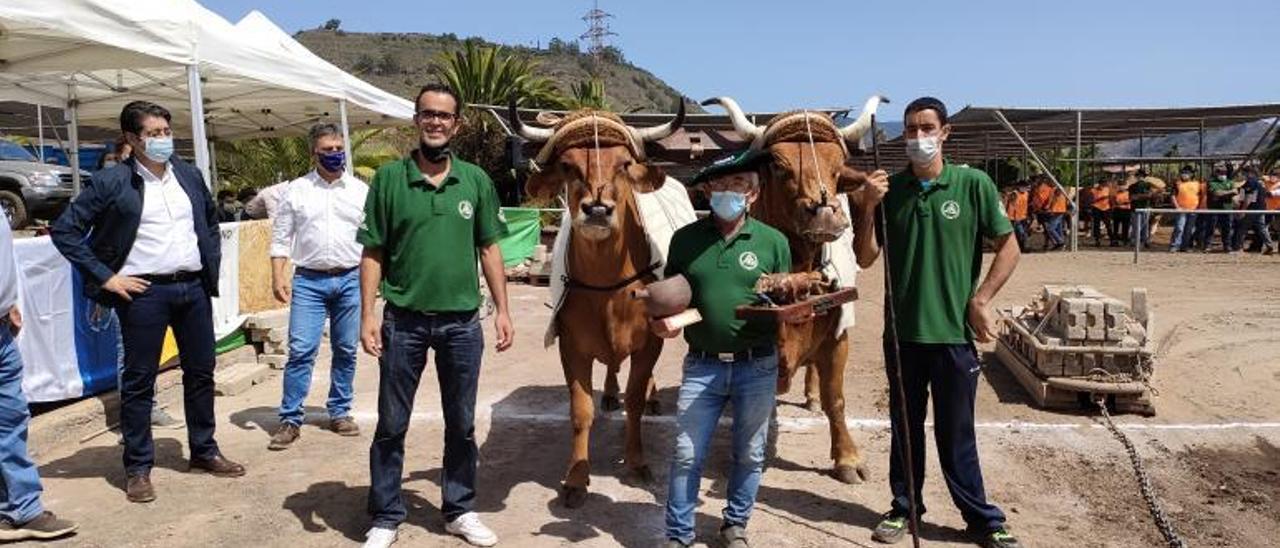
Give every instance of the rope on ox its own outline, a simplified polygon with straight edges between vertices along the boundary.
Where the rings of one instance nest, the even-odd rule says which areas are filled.
[[[918,533],[919,528],[912,451],[907,403],[901,369],[900,347],[896,323],[896,315],[889,250],[889,235],[887,217],[882,201],[877,207],[876,214],[878,218],[882,241],[881,250],[884,257],[885,313],[887,317],[886,325],[893,350],[891,359],[899,405],[899,413],[902,418],[900,427],[903,435],[898,436],[901,440],[902,459],[908,484],[909,524],[914,548],[919,548],[920,544]],[[872,114],[870,128],[872,139],[874,170],[881,170],[877,121],[876,116]]]

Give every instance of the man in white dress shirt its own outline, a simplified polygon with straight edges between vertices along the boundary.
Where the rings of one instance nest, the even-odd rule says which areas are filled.
[[[215,440],[214,381],[215,356],[211,298],[217,296],[221,238],[214,203],[200,171],[174,155],[169,111],[158,105],[140,100],[126,104],[120,116],[121,129],[135,153],[123,163],[99,172],[54,224],[51,232],[53,243],[82,276],[86,297],[115,309],[120,320],[124,354],[121,388],[121,427],[125,443],[126,495],[130,502],[151,502],[157,497],[149,475],[155,459],[150,420],[158,361],[167,329],[172,328],[179,349],[191,471],[205,471],[219,477],[244,476],[244,466],[224,458]]]
[[[309,135],[315,169],[306,175],[290,182],[281,194],[278,210],[273,222],[274,229],[271,249],[273,291],[277,300],[290,303],[289,358],[284,372],[282,404],[279,411],[280,425],[268,444],[271,450],[287,450],[300,436],[300,428],[305,419],[304,403],[310,387],[311,375],[321,340],[325,318],[329,319],[332,354],[329,395],[326,404],[330,430],[342,436],[359,436],[359,428],[350,416],[361,308],[358,266],[363,248],[355,239],[362,220],[368,185],[346,172],[346,151],[340,129],[332,123],[314,125]],[[296,267],[291,279],[287,271],[289,259]]]

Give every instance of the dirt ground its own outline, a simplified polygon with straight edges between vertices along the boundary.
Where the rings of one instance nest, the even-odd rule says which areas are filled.
[[[1089,283],[1123,299],[1135,285],[1149,288],[1161,349],[1155,375],[1156,417],[1120,416],[1145,461],[1176,528],[1192,546],[1272,547],[1280,537],[1280,324],[1280,260],[1273,257],[1150,253],[1136,267],[1129,252],[1088,251],[1075,254],[1027,254],[998,305],[1023,304],[1044,283]],[[367,452],[375,419],[377,361],[360,357],[355,414],[364,431],[359,438],[342,438],[321,429],[328,366],[318,366],[308,407],[310,422],[296,448],[273,454],[265,449],[281,393],[279,375],[239,396],[218,399],[219,439],[225,454],[248,465],[248,476],[231,480],[185,473],[185,431],[157,431],[156,503],[140,505],[125,502],[119,448],[112,433],[87,442],[37,448],[49,508],[82,524],[79,534],[54,546],[352,546],[361,541],[366,528]],[[636,485],[623,477],[620,414],[601,414],[594,427],[592,495],[584,508],[567,511],[556,499],[568,452],[567,398],[555,350],[541,348],[547,318],[546,289],[515,285],[512,303],[519,336],[513,352],[486,355],[478,407],[481,454],[478,509],[507,546],[654,546],[662,539],[665,484],[673,433],[669,414],[645,420],[646,455],[657,476],[653,485]],[[1012,529],[1030,546],[1130,547],[1160,545],[1122,448],[1090,414],[1038,411],[1007,370],[989,358],[978,393],[979,442],[989,497],[1005,509]],[[878,266],[860,279],[859,320],[846,382],[847,414],[871,472],[870,482],[849,487],[827,476],[829,442],[824,418],[803,410],[799,386],[782,398],[778,455],[766,473],[750,528],[755,547],[873,546],[869,531],[888,504],[887,384],[878,347],[882,282]],[[442,444],[438,388],[425,376],[407,449],[405,495],[411,514],[401,530],[402,546],[462,546],[443,532],[438,481]],[[930,546],[968,546],[930,447],[923,543]],[[723,502],[727,439],[723,428],[707,470],[698,522],[700,540],[713,540]],[[658,367],[660,396],[668,414],[673,407],[683,343],[670,343]],[[180,410],[180,389],[160,395]]]

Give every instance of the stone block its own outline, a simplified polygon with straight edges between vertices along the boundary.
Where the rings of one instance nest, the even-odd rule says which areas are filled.
[[[1087,300],[1086,329],[1086,339],[1091,342],[1103,342],[1106,340],[1105,311],[1105,304],[1103,300]]]
[[[1104,327],[1106,331],[1106,336],[1105,340],[1109,342],[1119,342],[1128,334],[1128,330],[1127,326],[1129,310],[1126,304],[1116,299],[1110,298],[1104,301],[1105,308],[1104,317]]]
[[[272,369],[283,370],[288,360],[287,354],[259,354],[257,358],[258,363],[266,365]]]
[[[1133,288],[1131,295],[1131,304],[1134,319],[1140,323],[1146,324],[1148,316],[1148,294],[1146,288]]]
[[[289,308],[265,311],[256,313],[248,317],[245,325],[251,329],[260,329],[287,328],[289,324]]]
[[[215,384],[215,396],[235,396],[264,381],[269,376],[270,370],[267,364],[246,362],[234,364],[226,368],[216,371],[214,376]]]
[[[1059,300],[1058,314],[1052,321],[1056,323],[1058,333],[1065,339],[1069,341],[1080,341],[1087,340],[1088,314],[1088,301],[1081,298],[1070,297]]]

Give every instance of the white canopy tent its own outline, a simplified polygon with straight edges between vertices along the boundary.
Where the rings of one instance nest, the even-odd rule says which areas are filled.
[[[114,127],[123,104],[143,98],[163,105],[175,114],[174,129],[189,132],[195,148],[195,162],[212,184],[207,133],[222,139],[304,133],[311,123],[334,116],[335,107],[345,109],[349,100],[354,117],[363,125],[387,125],[412,116],[412,108],[368,92],[328,69],[303,56],[270,46],[256,34],[240,29],[191,0],[6,0],[0,7],[0,98],[67,108],[73,151],[79,147],[75,128],[81,123]],[[70,154],[74,167],[78,167],[77,154]]]
[[[294,61],[311,65],[323,73],[327,82],[341,89],[342,97],[338,102],[345,140],[349,142],[349,127],[380,126],[385,119],[407,120],[412,117],[414,110],[412,102],[406,99],[389,93],[341,69],[316,55],[296,40],[259,11],[253,10],[234,25],[243,35],[265,49],[278,52]],[[353,155],[348,154],[348,171],[352,170]],[[349,114],[348,104],[355,106]]]

